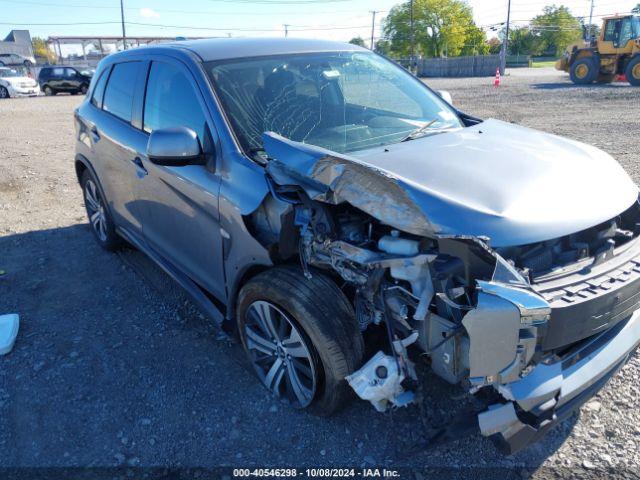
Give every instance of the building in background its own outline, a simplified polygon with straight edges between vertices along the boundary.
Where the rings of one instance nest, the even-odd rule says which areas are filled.
[[[0,53],[5,54],[16,54],[28,57],[34,57],[31,37],[28,30],[12,30],[3,41],[0,41]]]

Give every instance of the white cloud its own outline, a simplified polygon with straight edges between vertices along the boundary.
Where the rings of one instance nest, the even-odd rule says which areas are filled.
[[[144,7],[146,8],[141,8],[139,11],[139,15],[144,18],[147,18],[156,19],[160,17],[160,14],[152,9],[148,8]]]

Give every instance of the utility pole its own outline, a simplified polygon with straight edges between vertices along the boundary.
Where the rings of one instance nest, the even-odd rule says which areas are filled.
[[[589,20],[589,35],[588,39],[590,43],[593,41],[593,29],[592,22],[594,6],[594,0],[591,0],[591,4]]]
[[[410,0],[410,58],[410,71],[413,71],[414,65],[415,48],[414,43],[415,39],[414,34],[414,1]]]
[[[511,0],[508,0],[508,6],[506,26],[505,34],[501,51],[501,66],[500,64],[501,75],[504,75],[506,67],[506,58],[508,50],[508,40],[509,36],[510,20]]]
[[[372,18],[371,37],[371,43],[370,48],[373,52],[374,48],[374,40],[375,24],[375,20],[376,14],[379,12],[374,10],[369,12],[372,14]]]
[[[121,12],[122,35],[123,47],[124,50],[128,49],[127,48],[126,38],[125,21],[124,11],[123,0],[120,0]]]
[[[283,24],[284,30],[284,35],[286,39],[288,36],[288,27],[291,25],[287,24]]]

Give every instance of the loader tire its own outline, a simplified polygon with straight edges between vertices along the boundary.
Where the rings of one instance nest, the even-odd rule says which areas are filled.
[[[636,54],[630,61],[627,66],[625,70],[625,74],[628,81],[632,86],[640,86],[640,54]]]
[[[570,77],[573,83],[581,85],[594,83],[598,75],[598,69],[592,58],[587,57],[585,58],[581,58],[577,60],[571,65],[570,72]]]

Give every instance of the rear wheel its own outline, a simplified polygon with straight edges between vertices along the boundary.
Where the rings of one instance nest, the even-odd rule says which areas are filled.
[[[96,179],[88,169],[83,172],[81,179],[81,184],[84,196],[86,210],[92,232],[100,246],[106,250],[112,251],[118,248],[122,242],[120,238],[116,233],[114,224],[109,211],[103,194]]]
[[[571,66],[570,73],[571,80],[576,84],[592,84],[597,77],[598,70],[593,59],[587,57],[576,60]]]
[[[83,94],[81,95],[86,95],[86,94],[88,90],[88,85],[84,84],[83,84],[80,89],[79,93]]]
[[[246,352],[260,380],[274,395],[295,408],[309,408],[319,414],[330,415],[344,404],[350,393],[345,377],[359,367],[363,356],[364,344],[350,303],[332,280],[317,272],[308,280],[297,267],[277,267],[253,277],[241,290],[238,298],[237,319],[240,337]]]
[[[640,86],[640,54],[638,54],[632,58],[628,64],[625,70],[625,74],[628,81],[631,85],[636,86]]]
[[[9,97],[9,93],[7,88],[3,86],[0,86],[0,99],[10,98]]]

